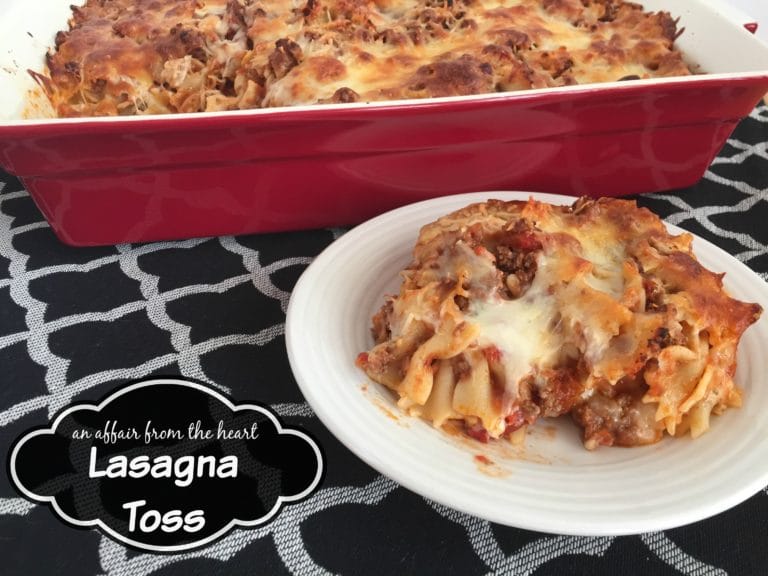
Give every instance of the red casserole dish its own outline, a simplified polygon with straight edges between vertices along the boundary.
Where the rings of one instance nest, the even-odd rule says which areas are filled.
[[[278,231],[355,224],[381,212],[420,199],[470,191],[509,189],[596,196],[615,196],[685,187],[699,180],[736,125],[768,90],[768,48],[744,29],[750,22],[732,20],[727,9],[711,0],[690,0],[684,8],[668,7],[686,29],[677,44],[692,64],[709,73],[691,77],[589,85],[478,96],[365,104],[350,104],[145,117],[66,119],[46,118],[46,107],[26,69],[42,69],[43,56],[56,31],[66,26],[68,2],[46,0],[34,3],[11,0],[0,9],[3,50],[0,59],[0,164],[22,181],[61,240],[72,245],[93,245],[230,234]],[[650,0],[641,3],[649,10],[664,9],[665,2]]]

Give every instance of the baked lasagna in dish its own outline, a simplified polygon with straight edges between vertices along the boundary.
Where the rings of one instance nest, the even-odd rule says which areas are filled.
[[[341,103],[465,95],[688,74],[692,73],[673,44],[680,31],[676,20],[667,12],[645,12],[640,5],[622,0],[87,0],[83,6],[74,7],[68,30],[59,32],[47,57],[47,71],[33,74],[43,87],[59,117],[126,115],[230,110],[323,103]]]
[[[400,407],[437,425],[461,423],[468,435],[483,441],[505,437],[517,439],[539,418],[569,414],[582,429],[585,448],[644,445],[659,441],[665,434],[698,436],[708,429],[711,415],[741,404],[741,393],[734,383],[737,347],[742,334],[762,313],[761,306],[732,299],[723,288],[722,276],[703,268],[691,251],[692,235],[671,235],[658,217],[631,201],[612,199],[580,199],[571,206],[555,206],[531,200],[473,204],[422,228],[398,295],[389,297],[373,319],[374,348],[358,356],[357,363],[372,379],[397,392]]]

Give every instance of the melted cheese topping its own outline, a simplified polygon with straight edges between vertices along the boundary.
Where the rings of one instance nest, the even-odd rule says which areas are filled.
[[[645,13],[639,5],[618,0],[253,0],[88,0],[83,7],[74,7],[69,30],[58,33],[54,49],[48,56],[48,75],[38,75],[60,116],[78,116],[223,110],[333,102],[351,102],[464,95],[574,84],[689,74],[689,70],[674,47],[678,24],[667,12]]]
[[[517,395],[519,382],[539,367],[550,366],[556,362],[561,353],[562,335],[552,330],[558,312],[556,302],[548,292],[553,279],[543,258],[539,260],[537,274],[529,289],[518,299],[510,300],[497,293],[487,301],[472,301],[467,316],[467,321],[477,326],[479,331],[478,344],[481,348],[495,347],[503,353],[506,376],[505,388],[509,394]]]
[[[375,346],[357,360],[370,377],[398,392],[401,406],[440,425],[451,420],[463,420],[467,432],[481,439],[508,436],[540,417],[570,413],[583,430],[586,447],[615,444],[630,446],[658,441],[664,431],[674,435],[690,431],[696,437],[709,427],[709,417],[741,402],[733,381],[737,345],[743,331],[761,315],[760,306],[731,299],[722,288],[722,277],[701,267],[691,252],[691,235],[671,236],[657,217],[626,200],[580,200],[568,208],[535,202],[490,202],[470,206],[423,227],[399,294],[390,298],[374,319]]]

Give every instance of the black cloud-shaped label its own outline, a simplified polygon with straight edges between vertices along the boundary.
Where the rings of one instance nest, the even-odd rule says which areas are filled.
[[[256,527],[274,519],[283,505],[304,499],[319,487],[324,470],[322,453],[317,443],[304,431],[285,426],[269,408],[255,404],[235,404],[209,386],[184,380],[163,378],[138,382],[112,392],[98,404],[73,404],[62,411],[48,427],[31,430],[16,440],[10,452],[8,466],[12,482],[24,496],[36,502],[49,504],[60,519],[76,527],[96,527],[124,544],[156,552],[176,552],[206,545],[236,527]]]

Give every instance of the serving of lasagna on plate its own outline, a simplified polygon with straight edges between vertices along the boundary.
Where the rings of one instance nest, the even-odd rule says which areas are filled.
[[[531,201],[489,201],[470,205],[421,228],[411,264],[403,271],[399,294],[390,296],[373,319],[374,348],[359,355],[356,363],[374,380],[397,392],[400,407],[439,426],[460,422],[467,434],[477,439],[520,438],[537,419],[569,414],[583,431],[584,447],[645,445],[659,441],[665,434],[698,436],[709,428],[710,416],[741,404],[741,393],[734,383],[737,347],[743,332],[761,316],[761,306],[735,300],[723,290],[722,276],[704,268],[693,255],[691,234],[671,235],[658,217],[629,200],[580,199],[569,207]]]
[[[322,103],[361,102],[466,95],[601,82],[684,75],[692,73],[673,43],[682,29],[668,12],[645,12],[639,4],[618,0],[299,0],[87,0],[83,6],[75,6],[68,30],[60,30],[47,57],[47,70],[34,73],[60,117],[128,115],[229,110]]]

